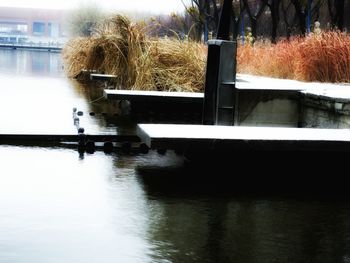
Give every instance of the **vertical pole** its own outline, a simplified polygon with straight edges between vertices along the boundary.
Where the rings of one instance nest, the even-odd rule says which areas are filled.
[[[221,12],[218,30],[217,33],[217,39],[208,41],[208,51],[206,73],[204,98],[203,107],[203,116],[202,123],[205,125],[233,125],[234,107],[234,93],[236,69],[236,50],[237,46],[235,41],[230,41],[230,30],[232,7],[232,0],[224,0]]]
[[[233,125],[234,109],[234,94],[236,70],[236,41],[218,40],[210,40],[208,43],[208,50],[206,74],[204,95],[203,108],[203,116],[202,123],[205,125]]]

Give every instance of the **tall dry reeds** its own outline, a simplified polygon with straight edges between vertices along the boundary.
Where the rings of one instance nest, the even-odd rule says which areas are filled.
[[[350,36],[344,33],[328,31],[317,34],[312,34],[304,38],[299,37],[293,38],[289,41],[285,40],[280,41],[276,44],[262,42],[258,42],[253,46],[247,45],[238,47],[237,64],[239,72],[244,73],[283,78],[295,79],[305,81],[334,82],[350,82]]]
[[[316,34],[306,38],[299,46],[297,57],[298,58],[295,69],[295,77],[300,80],[309,81],[334,82],[350,82],[350,36],[344,33],[336,32],[323,32],[317,36]]]

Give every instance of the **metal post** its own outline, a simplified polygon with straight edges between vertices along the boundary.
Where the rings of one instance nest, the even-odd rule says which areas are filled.
[[[208,125],[233,125],[234,109],[234,93],[236,69],[236,53],[237,45],[236,41],[229,41],[229,37],[232,6],[232,0],[224,0],[217,36],[218,39],[214,40],[208,41],[208,52],[204,98],[203,109],[203,124]]]

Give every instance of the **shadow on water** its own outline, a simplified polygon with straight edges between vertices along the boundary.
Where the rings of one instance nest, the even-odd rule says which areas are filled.
[[[204,155],[196,152],[196,157],[189,161],[185,158],[184,165],[179,167],[160,168],[153,166],[137,166],[137,172],[149,191],[153,194],[176,195],[188,194],[193,195],[226,196],[268,196],[302,198],[342,198],[349,199],[350,193],[346,175],[342,172],[347,170],[346,153],[322,152],[259,152],[221,153],[215,152]]]
[[[161,201],[162,205],[161,216],[153,220],[151,226],[154,240],[163,240],[157,249],[172,262],[312,262],[348,262],[350,245],[349,241],[350,231],[350,208],[347,200],[336,198],[332,199],[325,196],[306,194],[297,190],[284,194],[270,190],[257,192],[252,181],[247,192],[232,184],[234,180],[225,180],[219,184],[220,175],[216,174],[203,178],[203,170],[199,171],[185,168],[164,168],[138,167],[137,171],[145,186],[145,190],[152,202]],[[200,173],[193,177],[194,172]]]
[[[260,153],[244,153],[233,158],[222,159],[200,156],[201,163],[184,163],[184,165],[161,167],[154,165],[137,164],[136,171],[151,204],[158,203],[152,211],[151,230],[154,241],[161,240],[157,247],[161,255],[166,254],[170,262],[288,262],[349,262],[350,219],[349,192],[345,179],[336,175],[337,167],[345,168],[346,164],[342,162],[343,158],[334,153],[284,153]],[[339,157],[333,161],[332,156]]]

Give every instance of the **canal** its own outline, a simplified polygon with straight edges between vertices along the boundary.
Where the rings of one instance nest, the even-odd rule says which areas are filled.
[[[182,262],[232,262],[239,263],[260,262],[350,262],[350,202],[346,199],[334,199],[276,195],[239,195],[229,191],[230,186],[226,186],[224,193],[217,189],[198,189],[195,184],[188,188],[187,180],[177,181],[175,186],[165,178],[185,173],[181,159],[173,151],[160,156],[156,151],[148,154],[106,154],[98,151],[93,154],[79,154],[75,149],[1,144],[0,149],[0,263],[117,262]],[[121,129],[116,118],[116,106],[101,99],[101,88],[90,84],[83,85],[65,77],[60,54],[34,51],[0,50],[0,133],[77,133],[72,118],[72,108],[76,107],[85,113],[80,122],[87,132],[97,134],[117,132]],[[220,173],[219,169],[214,171],[213,178]],[[197,171],[191,170],[186,177]],[[89,112],[94,112],[96,116],[90,116]]]

